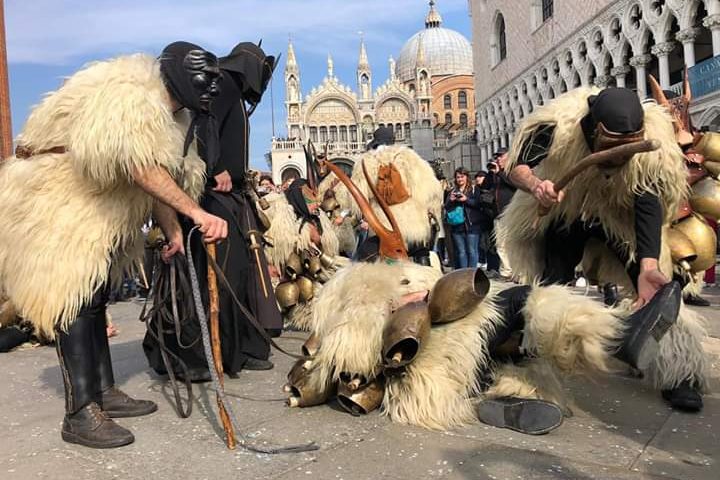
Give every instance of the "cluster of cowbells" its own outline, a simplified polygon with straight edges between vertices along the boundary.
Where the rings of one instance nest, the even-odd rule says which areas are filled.
[[[351,372],[340,372],[338,383],[317,382],[315,376],[318,367],[315,356],[322,347],[322,340],[315,334],[311,335],[302,347],[304,357],[296,362],[288,374],[288,382],[283,389],[290,394],[287,402],[290,407],[308,407],[324,403],[335,393],[339,404],[346,410],[354,415],[366,414],[380,407],[383,400],[386,379],[405,375],[407,367],[417,358],[427,340],[433,326],[460,320],[472,312],[485,299],[491,284],[481,269],[461,269],[443,276],[433,287],[426,299],[405,304],[392,312],[383,332],[382,352],[380,352],[378,375],[373,378]]]
[[[275,294],[279,305],[285,312],[297,304],[310,301],[314,295],[315,282],[325,283],[328,279],[328,273],[333,271],[337,266],[336,259],[322,252],[307,252],[302,255],[294,253],[287,259],[284,272],[288,280],[278,284],[275,290]]]
[[[704,221],[703,216],[720,221],[720,134],[709,132],[704,134],[702,138],[694,148],[706,158],[702,165],[710,175],[695,183],[692,187],[689,202],[693,213],[678,221],[668,232],[668,242],[670,246],[672,259],[685,270],[691,273],[697,273],[706,270],[715,264],[716,248],[717,239],[714,230]]]

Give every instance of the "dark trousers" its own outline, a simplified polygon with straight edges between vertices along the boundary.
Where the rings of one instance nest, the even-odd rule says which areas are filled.
[[[81,308],[76,318],[65,332],[58,330],[56,334],[56,347],[65,389],[66,411],[69,414],[75,413],[91,402],[101,403],[101,393],[114,385],[114,380],[108,340],[106,332],[106,307],[110,290],[106,287],[101,287],[95,293],[89,302]]]
[[[609,240],[602,227],[596,220],[587,222],[577,221],[567,227],[563,226],[555,222],[548,228],[545,238],[545,265],[542,277],[543,284],[566,284],[574,281],[576,266],[581,263],[587,241],[593,238],[600,240],[608,246],[611,251],[615,253],[626,269],[634,285],[637,286],[637,280],[640,272],[639,265],[635,262],[628,264],[628,257],[617,244]]]

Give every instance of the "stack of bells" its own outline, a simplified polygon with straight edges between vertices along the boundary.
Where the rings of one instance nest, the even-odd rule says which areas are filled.
[[[337,266],[335,259],[325,254],[306,251],[301,254],[294,253],[287,259],[284,271],[285,276],[287,280],[278,284],[275,290],[276,297],[279,305],[284,313],[289,312],[296,305],[309,302],[314,296],[316,283],[325,283]]]
[[[383,400],[386,378],[406,375],[406,368],[416,359],[427,340],[433,326],[460,320],[472,312],[485,297],[490,289],[490,282],[480,269],[462,269],[446,274],[435,284],[426,300],[409,303],[392,312],[384,331],[379,373],[375,378],[368,378],[352,372],[340,372],[338,384],[323,384],[317,381],[315,357],[322,347],[321,340],[316,334],[311,335],[302,347],[304,358],[297,361],[288,374],[288,381],[283,390],[290,395],[287,402],[290,407],[307,407],[325,403],[335,391],[339,405],[354,415],[366,414],[380,407]]]
[[[668,232],[668,241],[670,246],[673,263],[679,266],[686,272],[693,274],[705,271],[715,265],[716,257],[717,240],[715,231],[706,223],[703,217],[720,220],[720,134],[709,132],[704,134],[699,142],[695,146],[695,150],[705,158],[702,166],[708,175],[701,173],[700,180],[692,184],[689,202],[690,209],[680,214],[679,218]]]

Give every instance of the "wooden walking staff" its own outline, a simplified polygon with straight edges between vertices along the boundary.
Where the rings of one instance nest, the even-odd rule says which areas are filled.
[[[208,273],[207,273],[209,297],[209,314],[210,334],[214,366],[219,378],[219,382],[220,388],[224,388],[223,368],[219,324],[219,295],[216,275],[212,265],[216,263],[216,249],[215,244],[207,244],[207,254],[212,260],[208,259]],[[229,449],[235,449],[236,443],[234,431],[231,420],[219,393],[215,393],[219,411],[220,418],[226,435],[226,444]]]

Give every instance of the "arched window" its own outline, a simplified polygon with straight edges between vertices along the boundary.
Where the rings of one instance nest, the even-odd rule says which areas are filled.
[[[338,131],[336,126],[331,126],[330,129],[330,141],[333,142],[337,141],[338,139]]]
[[[466,113],[462,113],[461,115],[460,113],[460,123],[463,127],[467,127],[468,122],[468,118]]]
[[[328,140],[327,133],[327,127],[323,126],[319,128],[320,136],[320,142],[324,143],[325,142]]]
[[[349,129],[350,131],[350,141],[355,142],[359,141],[358,140],[357,133],[357,126],[355,125],[351,125]]]
[[[452,114],[450,113],[446,113],[445,116],[445,123],[447,124],[451,124],[452,122]]]
[[[496,65],[506,58],[507,54],[506,31],[504,16],[498,12],[496,17],[494,26],[492,51],[493,55],[493,64]]]
[[[450,94],[446,94],[444,97],[444,108],[447,109],[451,109],[452,107],[452,99]]]
[[[317,143],[318,141],[318,134],[317,127],[310,127],[310,138],[313,142]]]
[[[467,94],[465,90],[461,90],[458,95],[458,108],[465,109],[467,108]]]
[[[348,140],[347,135],[347,127],[345,126],[340,126],[340,131],[339,129],[340,135],[340,141],[342,141],[344,142]]]

